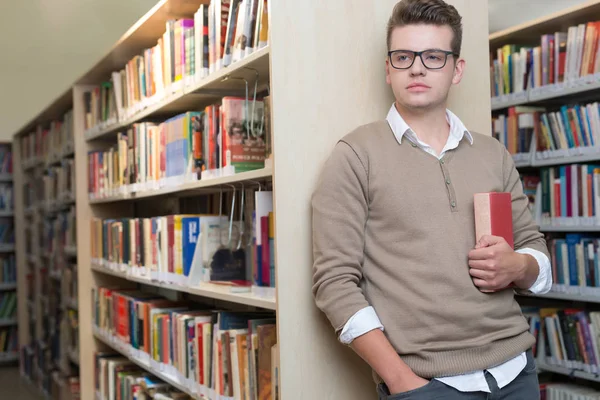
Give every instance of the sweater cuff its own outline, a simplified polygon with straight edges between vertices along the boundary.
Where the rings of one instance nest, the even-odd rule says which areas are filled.
[[[372,330],[377,329],[384,330],[383,326],[372,306],[368,306],[357,311],[345,324],[340,335],[340,341],[344,344],[349,344],[358,337]]]
[[[537,278],[533,285],[527,290],[533,294],[540,294],[547,293],[551,289],[552,283],[552,273],[550,260],[548,258],[545,254],[537,250],[530,248],[524,248],[515,251],[522,254],[528,254],[534,257],[538,263],[539,269],[539,273]]]

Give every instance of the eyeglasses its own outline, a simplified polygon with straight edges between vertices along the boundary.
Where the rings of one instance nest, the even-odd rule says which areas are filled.
[[[427,69],[442,69],[446,64],[448,55],[459,56],[455,52],[432,49],[418,52],[417,51],[403,50],[399,50],[389,51],[388,54],[392,67],[396,69],[407,69],[411,67],[418,55],[420,57],[423,64]]]

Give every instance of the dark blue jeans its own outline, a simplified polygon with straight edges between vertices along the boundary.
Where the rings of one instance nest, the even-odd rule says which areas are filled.
[[[540,400],[539,385],[535,362],[531,350],[527,350],[527,364],[521,373],[509,384],[501,389],[499,389],[494,378],[489,372],[485,371],[485,377],[492,393],[480,392],[461,392],[437,380],[433,379],[427,384],[420,388],[411,391],[390,395],[386,385],[382,384],[378,385],[379,400],[432,400],[436,399],[453,400]]]

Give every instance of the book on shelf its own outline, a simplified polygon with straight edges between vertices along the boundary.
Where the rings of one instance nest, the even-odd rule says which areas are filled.
[[[0,354],[14,353],[18,351],[18,335],[16,327],[0,327]]]
[[[133,275],[159,281],[194,287],[204,282],[219,283],[240,286],[274,287],[274,240],[272,191],[256,191],[254,204],[249,202],[244,208],[247,217],[238,220],[233,216],[205,214],[186,214],[162,216],[149,218],[91,219],[91,257],[97,263]]]
[[[7,291],[3,292],[0,292],[0,319],[11,319],[16,317],[17,307],[17,295],[16,291]]]
[[[591,387],[564,382],[557,382],[553,383],[544,383],[540,384],[540,400],[594,400],[600,398],[600,391],[597,390]]]
[[[65,203],[69,203],[74,200],[75,188],[75,176],[74,159],[70,158],[61,160],[60,165],[48,168],[43,178],[44,188],[44,201],[49,205],[59,206]]]
[[[165,371],[179,379],[191,394],[211,393],[236,399],[249,398],[264,400],[273,398],[272,371],[278,366],[273,364],[272,352],[277,341],[275,315],[271,312],[219,311],[167,300],[158,296],[133,290],[118,290],[106,288],[93,289],[93,320],[98,330],[104,337],[111,338],[128,354],[154,371]]]
[[[141,399],[150,398],[158,400],[192,400],[193,398],[141,368],[122,355],[117,353],[105,352],[99,352],[94,354],[95,378],[95,388],[98,400],[127,399]]]
[[[600,239],[587,235],[576,233],[565,234],[565,238],[553,238],[548,240],[548,245],[551,257],[553,285],[553,290],[559,292],[574,294],[589,295],[595,295],[600,296],[600,272],[599,268],[600,252]]]
[[[558,225],[571,223],[571,225],[600,225],[599,215],[600,209],[600,165],[588,164],[570,164],[556,167],[540,168],[541,201],[536,202],[536,207],[540,207],[543,224]]]
[[[590,373],[598,374],[600,358],[598,346],[599,342],[600,322],[598,312],[572,308],[543,308],[537,309],[528,307],[523,310],[524,315],[528,320],[530,327],[530,333],[536,337],[536,343],[533,348],[534,356],[540,361],[546,364]]]
[[[128,61],[123,69],[113,72],[104,82],[84,93],[85,129],[89,131],[94,128],[113,124],[125,120],[149,105],[161,100],[170,94],[191,86],[201,79],[249,55],[268,44],[268,7],[267,0],[214,0],[207,4],[201,4],[196,12],[183,18],[167,20],[163,34],[152,47],[145,49]]]
[[[6,144],[0,144],[0,174],[5,175],[12,175],[13,171],[12,154],[11,146]]]
[[[14,225],[12,219],[0,219],[0,246],[10,245],[14,245],[15,241],[14,232]]]
[[[73,111],[69,109],[60,120],[53,120],[45,127],[38,125],[36,130],[20,138],[21,152],[21,158],[24,163],[30,162],[34,159],[43,162],[50,163],[54,162],[68,152],[72,152],[73,146]]]
[[[13,186],[10,184],[4,183],[0,183],[0,212],[14,212],[14,199]]]
[[[594,147],[600,143],[600,118],[598,102],[586,104],[563,105],[556,111],[541,114],[538,123],[538,134],[539,138],[537,151],[556,150],[565,150],[577,148]]]
[[[0,284],[5,284],[16,283],[16,262],[14,254],[4,254],[0,256]]]
[[[546,108],[526,106],[515,106],[508,108],[507,114],[501,114],[493,117],[492,122],[493,124],[492,135],[504,145],[511,155],[524,154],[529,155],[533,140],[538,140],[539,136],[534,135],[536,128],[535,124],[538,119],[539,112],[544,111]]]
[[[566,31],[547,32],[540,36],[539,42],[528,45],[516,44],[506,44],[496,49],[495,53],[490,55],[491,95],[494,97],[503,95],[571,81],[600,72],[600,52],[598,48],[598,22],[591,21],[568,27]]]
[[[266,137],[269,133],[265,132],[265,107],[261,98],[255,101],[225,96],[221,103],[208,106],[202,111],[192,111],[180,114],[161,123],[143,122],[134,124],[126,131],[118,134],[117,143],[105,151],[93,151],[88,154],[88,193],[100,196],[114,193],[126,188],[131,191],[155,188],[159,186],[192,181],[203,177],[203,172],[209,172],[229,170],[231,174],[264,168],[267,156]]]

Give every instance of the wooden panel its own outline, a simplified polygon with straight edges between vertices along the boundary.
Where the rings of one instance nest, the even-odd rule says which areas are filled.
[[[489,44],[490,50],[494,50],[498,47],[508,43],[513,44],[533,44],[540,45],[540,39],[541,35],[558,31],[562,31],[566,32],[568,27],[581,23],[596,20],[600,17],[600,0],[592,0],[587,2],[535,19],[495,33],[489,36]]]
[[[376,399],[376,394],[369,368],[350,350],[339,343],[330,324],[315,306],[311,291],[312,283],[311,213],[310,200],[320,169],[336,141],[357,126],[386,116],[393,99],[385,81],[385,26],[396,0],[364,2],[360,0],[300,1],[275,1],[270,4],[272,94],[273,98],[272,123],[274,134],[274,185],[275,189],[278,339],[280,344],[281,390],[283,399]],[[487,66],[478,74],[476,60],[459,87],[454,90],[451,107],[471,126],[480,131],[489,131],[490,102]],[[487,64],[487,4],[466,0],[452,0],[463,14],[465,29],[469,36],[478,35],[484,39],[466,38],[463,53],[469,62],[479,57]]]
[[[29,343],[29,315],[27,297],[27,278],[28,266],[25,242],[25,231],[24,227],[26,223],[25,216],[23,186],[25,177],[21,165],[20,147],[19,138],[13,140],[12,150],[13,154],[13,189],[15,212],[14,224],[15,228],[15,247],[17,282],[17,294],[18,300],[17,305],[18,325],[19,347]],[[23,363],[20,367],[23,368]]]
[[[90,244],[90,223],[92,215],[87,199],[87,152],[86,143],[83,136],[84,128],[84,115],[83,98],[84,86],[75,86],[73,90],[73,120],[75,156],[74,167],[77,171],[75,185],[76,189],[77,251],[78,307],[80,363],[80,391],[82,400],[92,400],[95,394],[94,383],[94,368],[93,355],[98,347],[93,337],[92,328],[92,313],[91,290],[93,279],[90,263],[91,259]]]
[[[463,39],[461,57],[465,59],[466,65],[464,76],[460,84],[452,89],[450,93],[448,106],[464,123],[468,129],[482,134],[491,135],[491,107],[488,41],[487,37],[488,27],[487,20],[488,10],[487,1],[454,0],[446,1],[454,5],[463,17]]]

